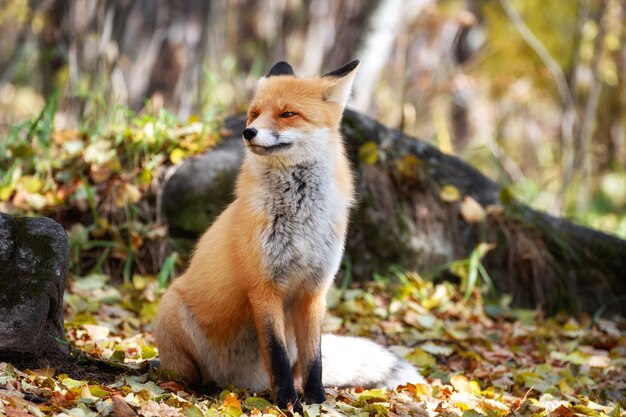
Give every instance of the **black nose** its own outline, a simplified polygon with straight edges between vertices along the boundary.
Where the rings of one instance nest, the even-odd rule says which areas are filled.
[[[255,128],[247,128],[243,130],[243,136],[247,141],[251,140],[255,137],[257,133],[257,129]]]

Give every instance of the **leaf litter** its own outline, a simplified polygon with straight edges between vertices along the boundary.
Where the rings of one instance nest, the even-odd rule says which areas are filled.
[[[488,303],[477,289],[468,297],[454,284],[428,282],[415,273],[403,273],[398,284],[373,283],[345,290],[332,289],[328,297],[329,311],[325,325],[327,331],[368,337],[385,345],[417,366],[429,384],[406,384],[393,390],[353,388],[349,389],[328,389],[325,403],[304,406],[304,415],[310,417],[325,415],[333,416],[508,417],[621,417],[626,403],[626,320],[583,317],[578,320],[568,316],[544,317],[541,312],[510,308],[505,297],[498,303]],[[119,287],[110,286],[105,275],[92,275],[73,279],[65,295],[67,337],[73,349],[89,358],[86,365],[103,364],[111,368],[106,372],[82,373],[52,368],[20,369],[0,361],[0,414],[10,417],[33,416],[204,416],[283,416],[291,413],[279,410],[272,402],[270,392],[255,394],[230,386],[213,396],[200,396],[153,370],[148,362],[158,357],[152,334],[152,324],[162,290],[156,277],[135,275],[129,283]]]

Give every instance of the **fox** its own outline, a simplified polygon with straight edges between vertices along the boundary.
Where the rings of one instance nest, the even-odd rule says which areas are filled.
[[[172,282],[160,301],[154,332],[161,367],[196,389],[232,385],[258,392],[270,389],[279,408],[302,411],[302,404],[295,385],[301,386],[304,403],[320,403],[326,400],[325,387],[394,387],[407,383],[423,383],[424,379],[413,366],[375,342],[361,338],[321,334],[326,308],[326,294],[340,266],[347,232],[350,209],[355,200],[353,178],[340,131],[340,123],[360,61],[354,60],[333,71],[319,77],[297,77],[288,62],[278,62],[259,80],[247,113],[246,126],[242,133],[245,154],[235,187],[235,198],[199,239],[186,271]]]

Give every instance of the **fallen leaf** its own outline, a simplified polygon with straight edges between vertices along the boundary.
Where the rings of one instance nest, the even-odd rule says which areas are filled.
[[[460,212],[463,218],[466,222],[471,224],[476,223],[480,223],[485,219],[486,215],[485,209],[474,199],[470,196],[465,196],[463,200],[460,205]]]
[[[32,373],[38,376],[49,378],[51,378],[55,375],[56,369],[52,368],[47,367],[49,368],[44,368],[31,370]]]
[[[259,397],[249,397],[244,400],[244,405],[247,409],[252,410],[256,408],[257,410],[262,411],[266,410],[268,408],[272,407],[272,404],[268,401],[263,398]]]
[[[185,409],[185,417],[203,417],[204,415],[200,409],[196,406],[192,404]]]
[[[418,367],[426,368],[435,365],[436,361],[434,357],[420,348],[416,348],[406,356],[406,359],[413,364]]]
[[[553,410],[550,414],[551,416],[556,417],[572,417],[574,416],[574,412],[570,408],[563,406],[565,405],[560,405],[560,406]]]
[[[84,324],[83,327],[87,332],[87,333],[92,340],[97,343],[104,340],[109,336],[110,330],[108,327],[104,326],[89,324]]]
[[[222,412],[232,417],[238,417],[243,413],[240,402],[237,397],[234,393],[228,393],[224,399],[222,403]]]
[[[443,186],[441,190],[439,195],[441,199],[445,202],[451,203],[459,201],[461,196],[460,192],[456,186],[449,184],[444,186]]]
[[[181,148],[177,148],[171,151],[169,158],[173,165],[178,163],[185,158],[186,155],[184,150],[180,149]]]
[[[32,417],[32,415],[28,412],[22,411],[24,410],[19,410],[5,404],[4,409],[5,414],[6,412],[6,417]]]
[[[168,381],[157,384],[160,386],[160,387],[174,393],[181,391],[184,391],[185,389],[181,384],[175,381]]]
[[[362,145],[359,149],[358,153],[360,161],[368,165],[375,165],[378,160],[378,145],[374,141],[369,141]]]

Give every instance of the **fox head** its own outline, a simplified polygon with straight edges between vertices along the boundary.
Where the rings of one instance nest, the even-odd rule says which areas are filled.
[[[285,62],[278,62],[270,70],[266,76],[260,79],[253,99],[248,110],[246,127],[243,132],[244,143],[252,157],[268,163],[277,163],[284,166],[295,165],[325,157],[330,152],[336,151],[335,146],[340,142],[339,127],[343,111],[350,94],[353,81],[360,61],[354,60],[336,70],[319,77],[302,78],[296,77],[291,66]]]

